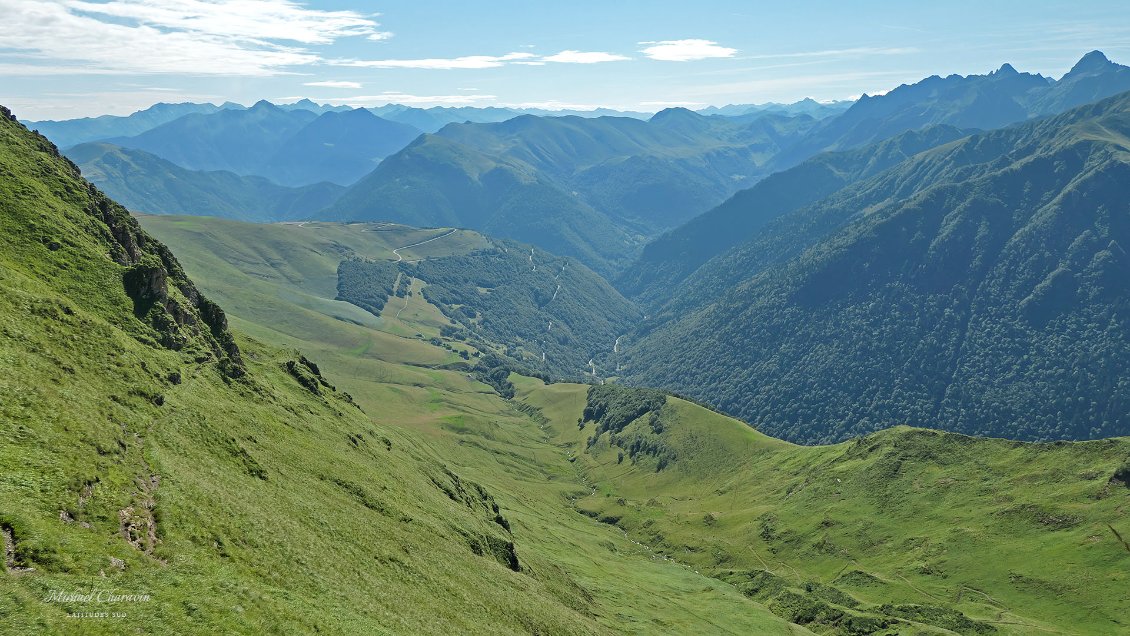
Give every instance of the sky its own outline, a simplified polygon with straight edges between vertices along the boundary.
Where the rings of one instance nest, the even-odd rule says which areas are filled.
[[[23,119],[58,119],[133,112],[157,102],[287,102],[306,97],[321,103],[373,106],[385,104],[501,106],[655,111],[670,106],[701,107],[734,103],[792,102],[807,97],[827,101],[877,94],[931,75],[987,73],[1007,62],[1020,70],[1058,78],[1084,54],[1096,48],[1118,63],[1130,64],[1130,3],[1125,0],[834,1],[681,1],[389,0],[0,0],[0,101]]]

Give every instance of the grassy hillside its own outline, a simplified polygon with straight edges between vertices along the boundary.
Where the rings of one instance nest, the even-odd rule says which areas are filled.
[[[1130,432],[1128,301],[1130,218],[1125,184],[1130,182],[1130,93],[1050,119],[974,136],[924,152],[816,203],[776,218],[745,244],[698,268],[640,339],[629,340],[625,376],[639,384],[668,387],[708,401],[770,433],[801,442],[837,441],[901,423],[920,423],[965,433],[1034,440],[1091,439]]]
[[[125,210],[85,183],[51,144],[9,120],[6,109],[0,125],[0,353],[7,371],[0,379],[0,466],[0,532],[4,545],[4,570],[0,577],[0,631],[17,634],[154,632],[159,633],[603,633],[611,630],[644,631],[664,619],[669,631],[705,631],[720,620],[742,633],[790,633],[789,625],[728,587],[634,553],[626,539],[581,517],[563,524],[569,541],[539,533],[541,521],[512,493],[504,501],[457,465],[445,465],[407,420],[387,422],[408,412],[427,417],[447,404],[470,404],[496,425],[535,431],[537,425],[459,373],[403,366],[405,383],[354,384],[364,411],[306,356],[228,330],[223,312],[200,293],[165,247],[141,231]],[[630,583],[609,575],[605,570],[636,573]],[[564,499],[549,489],[538,503]],[[420,397],[439,408],[417,408]]]
[[[1107,524],[1126,534],[1130,441],[1123,439],[1070,444],[1030,444],[900,427],[833,446],[801,447],[770,438],[736,421],[674,397],[633,418],[617,433],[599,433],[596,421],[578,427],[593,388],[580,385],[547,385],[531,380],[519,383],[519,399],[544,413],[552,441],[572,457],[593,492],[575,502],[580,511],[616,526],[657,555],[727,581],[781,615],[822,633],[1033,633],[1100,634],[1126,631],[1125,591],[1130,555]],[[663,453],[628,452],[637,438]]]
[[[156,214],[185,214],[219,216],[248,221],[274,221],[308,217],[335,200],[345,188],[328,182],[297,188],[281,186],[262,177],[242,176],[226,171],[200,171],[188,170],[145,151],[120,147],[106,143],[87,143],[66,150],[67,156],[78,164],[85,177],[121,204],[136,212]]]

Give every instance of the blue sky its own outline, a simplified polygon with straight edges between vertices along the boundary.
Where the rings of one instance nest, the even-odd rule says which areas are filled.
[[[25,119],[64,118],[102,114],[125,114],[159,101],[287,101],[307,96],[317,101],[369,106],[392,102],[416,105],[502,105],[657,110],[669,105],[699,106],[779,101],[844,99],[879,92],[932,75],[985,73],[1009,61],[1019,70],[1059,77],[1084,53],[1099,48],[1116,62],[1130,63],[1130,6],[1123,0],[1054,2],[995,0],[933,2],[903,1],[822,2],[638,1],[569,2],[392,0],[387,2],[274,0],[0,0],[0,101]]]

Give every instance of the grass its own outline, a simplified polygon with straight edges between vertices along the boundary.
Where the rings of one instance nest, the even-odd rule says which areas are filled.
[[[587,386],[549,385],[530,380],[518,383],[520,400],[546,415],[552,440],[568,453],[596,492],[576,504],[595,518],[608,519],[657,552],[739,585],[748,572],[766,571],[794,590],[823,584],[851,597],[873,613],[882,605],[920,605],[957,610],[1004,633],[1114,633],[1125,630],[1125,588],[1130,557],[1106,526],[1124,524],[1130,490],[1110,477],[1130,454],[1130,441],[1118,439],[1078,443],[1030,444],[899,427],[833,446],[799,447],[762,435],[742,423],[673,397],[662,410],[665,431],[659,436],[680,458],[658,473],[651,458],[618,461],[618,448],[609,444],[607,434],[586,452],[593,425],[578,429]],[[642,433],[648,425],[643,417],[625,431]]]

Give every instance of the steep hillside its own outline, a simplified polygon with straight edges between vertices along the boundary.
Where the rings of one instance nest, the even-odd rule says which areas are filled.
[[[748,121],[698,115],[684,109],[669,109],[646,122],[625,117],[518,117],[497,124],[450,124],[434,135],[425,136],[382,163],[374,172],[361,180],[321,217],[332,220],[389,220],[417,225],[456,225],[526,242],[557,253],[586,259],[589,266],[606,273],[634,255],[642,238],[650,237],[716,204],[745,183],[764,176],[760,167],[782,147],[816,123],[812,118],[767,115]]]
[[[861,99],[839,116],[826,118],[808,133],[776,155],[768,166],[780,171],[767,180],[737,194],[723,204],[662,235],[644,248],[637,262],[619,275],[617,285],[625,294],[654,303],[671,298],[675,285],[704,263],[752,237],[764,222],[782,213],[813,202],[892,165],[893,161],[954,139],[957,129],[991,129],[1037,117],[1050,115],[1130,90],[1130,68],[1110,62],[1097,50],[1085,56],[1058,81],[1020,73],[1007,64],[987,75],[932,77],[912,85],[901,86],[884,95]],[[826,158],[816,153],[838,151]]]
[[[626,294],[649,303],[663,302],[673,297],[678,285],[707,261],[746,241],[769,222],[791,211],[824,198],[849,185],[879,173],[920,152],[964,136],[963,131],[949,126],[934,126],[921,131],[909,131],[886,141],[857,150],[821,154],[791,169],[771,175],[753,187],[736,194],[721,205],[666,233],[647,245],[635,263],[618,277],[617,286]]]
[[[280,186],[262,177],[242,176],[226,171],[198,171],[188,170],[144,151],[119,147],[109,143],[90,143],[76,146],[67,150],[65,154],[79,165],[85,177],[117,201],[134,211],[156,214],[178,214],[211,215],[251,221],[272,221],[306,217],[335,201],[345,188],[329,183],[323,183],[297,188]]]
[[[699,600],[751,633],[789,633],[788,625],[724,584],[622,552],[628,542],[614,533],[568,520],[570,554],[560,558],[539,538],[526,548],[520,536],[539,537],[523,512],[512,522],[489,490],[437,461],[414,437],[375,422],[329,382],[317,365],[296,352],[270,347],[228,331],[224,312],[200,294],[165,247],[141,231],[125,210],[88,185],[47,140],[26,131],[3,109],[0,129],[0,350],[6,371],[0,379],[0,466],[0,528],[5,550],[0,582],[0,615],[7,633],[115,634],[138,629],[159,633],[605,633],[649,598],[665,603],[671,628],[699,631],[709,626],[667,588],[700,589]],[[634,585],[622,585],[592,569],[563,568],[561,558],[600,563],[638,575]],[[529,424],[520,414],[511,414],[513,424]]]
[[[731,583],[779,615],[821,634],[1033,633],[1112,634],[1127,631],[1124,590],[1130,554],[1116,533],[1126,537],[1130,441],[1124,439],[1066,444],[1032,444],[899,427],[833,446],[799,447],[760,434],[744,424],[674,397],[658,400],[619,388],[519,382],[519,399],[546,415],[551,440],[569,454],[593,491],[575,502],[581,512],[622,529],[660,558],[675,560]]]
[[[1088,439],[1130,432],[1130,343],[1127,339],[1130,261],[1122,246],[1130,242],[1130,164],[1130,97],[1129,93],[1046,120],[971,137],[920,154],[887,171],[770,223],[751,241],[703,267],[684,284],[714,298],[699,310],[675,301],[640,340],[629,342],[627,376],[636,382],[671,387],[741,416],[762,430],[797,441],[836,441],[900,423],[926,424],[965,433],[1025,439]]]

